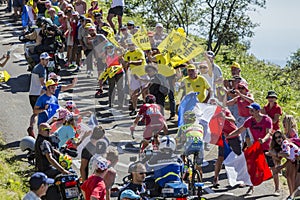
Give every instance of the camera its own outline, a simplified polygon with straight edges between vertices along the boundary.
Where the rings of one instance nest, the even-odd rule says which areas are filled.
[[[232,89],[230,92],[233,94],[237,93],[236,92],[235,89]]]

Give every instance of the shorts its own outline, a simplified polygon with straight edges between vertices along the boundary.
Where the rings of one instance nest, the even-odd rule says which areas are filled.
[[[273,158],[272,157],[265,154],[265,156],[267,163],[269,167],[274,167],[275,165],[273,161]],[[268,152],[264,150],[264,154],[266,152]]]
[[[146,126],[146,127],[143,134],[143,138],[146,140],[150,140],[153,135],[154,137],[154,134],[158,134],[163,128],[165,125],[165,120],[164,122],[163,118],[158,118],[160,119],[152,120],[151,118],[151,123],[147,125]]]
[[[21,0],[13,0],[13,7],[16,8],[22,8],[23,6],[23,1]]]
[[[121,16],[123,16],[124,11],[124,7],[122,6],[115,6],[117,7],[110,8],[108,12],[108,14],[114,14],[116,17],[116,15]]]
[[[145,88],[147,84],[147,83],[141,81],[136,79],[134,75],[131,74],[130,76],[130,80],[129,89],[132,91],[134,91],[140,88]],[[142,79],[148,79],[148,76],[146,75],[141,76]]]
[[[199,165],[203,164],[204,154],[204,149],[203,142],[197,143],[191,143],[187,142],[185,145],[185,149],[186,147],[184,154],[186,156],[188,156],[197,152],[198,153],[195,161],[197,165]]]
[[[30,104],[32,108],[33,110],[36,103],[39,96],[33,95],[29,95]]]

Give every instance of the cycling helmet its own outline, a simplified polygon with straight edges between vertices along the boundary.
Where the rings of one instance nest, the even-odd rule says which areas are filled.
[[[101,17],[102,17],[102,14],[98,12],[95,12],[94,14],[94,18]]]
[[[34,151],[35,147],[35,139],[33,137],[29,136],[24,136],[26,137],[22,138],[22,140],[21,140],[19,145],[21,150],[24,152],[25,151]]]
[[[187,123],[191,123],[195,122],[196,118],[196,116],[194,112],[192,111],[186,111],[184,114],[184,122]]]
[[[145,102],[148,103],[155,103],[156,101],[156,99],[154,95],[150,94],[148,94],[145,99]]]
[[[159,146],[159,150],[162,151],[171,151],[171,152],[175,151],[176,147],[176,143],[174,138],[168,136],[164,136],[161,140]]]
[[[45,17],[38,17],[36,21],[36,25],[39,27],[41,27],[45,20]]]

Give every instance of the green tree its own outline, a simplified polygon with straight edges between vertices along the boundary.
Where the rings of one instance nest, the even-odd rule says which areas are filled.
[[[203,8],[201,16],[199,19],[198,24],[200,24],[199,31],[201,35],[207,38],[207,46],[208,50],[212,50],[216,53],[218,53],[220,49],[221,45],[228,45],[236,43],[247,37],[252,37],[254,34],[253,29],[259,25],[252,22],[248,14],[249,12],[253,12],[257,10],[257,8],[264,8],[266,1],[264,0],[206,0],[203,4]]]
[[[288,84],[295,88],[299,90],[300,88],[300,49],[297,50],[297,51],[292,54],[287,62],[287,66],[284,69],[284,70],[288,75],[288,79],[286,80],[289,80]]]

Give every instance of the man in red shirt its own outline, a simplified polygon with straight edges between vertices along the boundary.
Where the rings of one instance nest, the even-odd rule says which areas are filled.
[[[277,95],[275,91],[268,91],[268,93],[266,99],[268,100],[268,104],[264,106],[261,112],[264,114],[268,115],[272,120],[273,124],[273,128],[272,132],[274,133],[276,131],[280,129],[279,122],[280,122],[279,119],[282,114],[282,110],[281,108],[276,101],[277,99]]]
[[[86,200],[105,200],[106,198],[106,187],[103,178],[107,172],[110,162],[100,156],[98,158],[94,159],[92,165],[95,170],[93,174],[82,184],[81,188],[83,192],[84,196]]]
[[[271,141],[269,136],[272,135],[272,119],[268,116],[261,113],[261,108],[259,104],[254,102],[247,106],[251,115],[244,123],[242,126],[241,126],[236,130],[232,132],[226,137],[227,139],[240,134],[247,129],[248,127],[250,131],[254,140],[254,142],[259,140],[262,144],[262,149],[266,152],[269,150],[270,146],[270,141]],[[268,165],[271,169],[273,174],[275,189],[274,195],[277,196],[281,195],[280,194],[279,185],[279,180],[278,173],[275,173],[275,166],[271,156],[265,155]],[[253,194],[253,186],[251,186],[248,192],[252,192]]]

